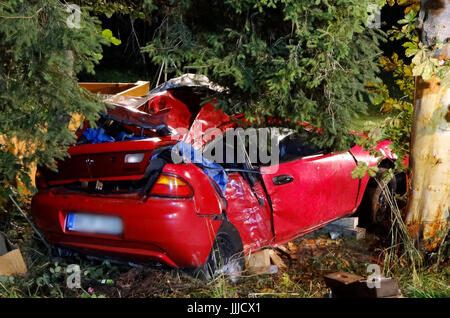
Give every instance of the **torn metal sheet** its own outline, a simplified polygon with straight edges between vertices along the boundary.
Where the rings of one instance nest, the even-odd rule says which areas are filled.
[[[167,126],[164,122],[162,114],[158,114],[158,116],[154,116],[144,112],[135,109],[130,107],[118,106],[112,107],[114,108],[109,108],[104,116],[108,118],[112,119],[120,123],[136,126],[142,128],[156,130],[160,130]]]
[[[231,117],[226,114],[221,110],[216,108],[213,104],[208,103],[203,106],[196,117],[188,132],[183,139],[184,142],[192,145],[194,149],[201,150],[206,144],[224,133],[229,128],[235,127],[236,123],[231,121]]]
[[[226,197],[228,204],[227,214],[230,221],[239,229],[245,250],[257,250],[265,246],[270,245],[272,240],[274,239],[272,229],[271,210],[270,205],[265,196],[264,191],[260,184],[256,184],[253,188],[243,179],[241,174],[237,173],[229,173],[229,180],[226,193]]]
[[[152,94],[157,93],[168,90],[183,87],[192,87],[207,88],[211,90],[221,92],[225,91],[225,88],[221,87],[221,86],[210,81],[206,76],[197,74],[188,73],[176,78],[171,79],[164,83],[160,85],[156,88],[151,91]]]

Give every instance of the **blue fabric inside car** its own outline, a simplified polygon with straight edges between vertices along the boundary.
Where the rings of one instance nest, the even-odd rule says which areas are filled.
[[[104,129],[99,127],[95,129],[89,128],[88,128],[83,132],[83,136],[87,139],[87,141],[93,144],[100,143],[110,142],[114,142],[115,140],[114,138],[106,134]]]
[[[115,138],[107,134],[103,128],[99,127],[95,129],[89,128],[87,128],[83,133],[83,135],[89,143],[93,144],[111,142],[119,141],[136,140],[142,139],[147,137],[144,137],[136,136],[132,134],[128,134],[124,132],[120,132]]]
[[[178,142],[175,146],[174,144],[172,151],[176,151],[178,153],[183,157],[187,159],[198,166],[203,170],[205,174],[212,178],[217,184],[225,196],[226,187],[228,182],[228,176],[226,172],[222,166],[209,159],[203,157],[201,153],[193,148],[191,145],[183,142]]]

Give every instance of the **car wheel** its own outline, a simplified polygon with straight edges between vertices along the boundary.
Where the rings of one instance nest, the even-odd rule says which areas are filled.
[[[228,276],[233,282],[236,282],[245,268],[245,261],[243,255],[243,245],[239,233],[231,223],[224,221],[219,229],[217,233],[209,256],[205,264],[199,268],[197,272],[199,277],[206,279],[211,279],[217,276],[222,275]]]
[[[375,186],[368,188],[369,207],[370,213],[369,217],[370,225],[381,227],[387,230],[391,228],[391,208],[387,194],[393,198],[395,193],[396,187],[396,180],[394,176],[387,184],[388,189],[388,193],[384,193],[381,180],[377,181]]]

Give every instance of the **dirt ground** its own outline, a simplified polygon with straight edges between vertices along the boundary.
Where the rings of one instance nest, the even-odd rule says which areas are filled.
[[[69,257],[54,257],[49,259],[46,255],[46,249],[34,235],[32,229],[19,217],[8,223],[9,231],[1,230],[9,235],[9,239],[19,246],[28,267],[28,272],[22,276],[8,277],[0,276],[0,297],[81,297],[85,298],[108,297],[168,297],[187,298],[198,297],[300,297],[315,298],[328,297],[330,289],[325,285],[324,276],[331,273],[340,271],[367,277],[367,265],[377,264],[382,268],[389,244],[388,234],[376,233],[367,233],[364,239],[359,240],[343,237],[331,239],[329,233],[317,231],[288,243],[273,250],[285,264],[274,274],[255,274],[250,269],[242,273],[239,281],[233,283],[228,278],[221,276],[209,281],[198,279],[182,270],[175,269],[159,264],[143,264],[117,263],[111,260],[93,259],[82,255]],[[448,256],[437,266],[425,266],[417,270],[416,280],[412,279],[411,271],[404,259],[400,258],[392,276],[396,279],[403,294],[407,297],[450,297],[450,271]],[[76,288],[68,288],[67,281],[70,274],[66,271],[70,264],[78,264],[81,270],[81,285]]]
[[[369,264],[381,264],[379,239],[373,235],[367,235],[365,239],[357,241],[353,239],[340,238],[333,240],[326,234],[314,233],[274,249],[276,253],[287,267],[283,268],[279,267],[277,273],[256,275],[249,270],[242,273],[242,278],[235,284],[225,278],[217,278],[211,281],[204,281],[196,279],[182,271],[157,266],[136,267],[121,271],[114,279],[114,283],[109,286],[105,285],[88,283],[85,288],[93,293],[101,294],[112,297],[326,297],[329,291],[323,279],[324,275],[337,271],[345,271],[367,277],[366,269]]]

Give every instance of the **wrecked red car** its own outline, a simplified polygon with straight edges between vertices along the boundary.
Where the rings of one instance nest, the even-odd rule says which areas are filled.
[[[227,266],[240,269],[244,266],[242,255],[266,247],[281,244],[319,228],[331,221],[356,212],[368,187],[369,177],[354,180],[350,174],[360,160],[374,166],[380,161],[357,145],[347,151],[336,153],[310,145],[304,135],[311,132],[289,132],[277,136],[278,146],[273,161],[263,162],[259,156],[252,160],[250,150],[253,142],[236,142],[237,134],[228,137],[227,133],[238,126],[238,122],[209,103],[202,104],[204,84],[189,84],[175,79],[166,83],[142,98],[132,98],[114,102],[115,106],[102,115],[95,129],[86,124],[77,131],[78,142],[69,149],[70,158],[58,162],[58,173],[43,167],[39,168],[36,181],[39,193],[33,197],[32,210],[36,225],[53,245],[90,254],[136,261],[157,261],[174,267],[219,269],[217,265],[219,260]],[[386,142],[379,145],[388,160],[395,159]]]

